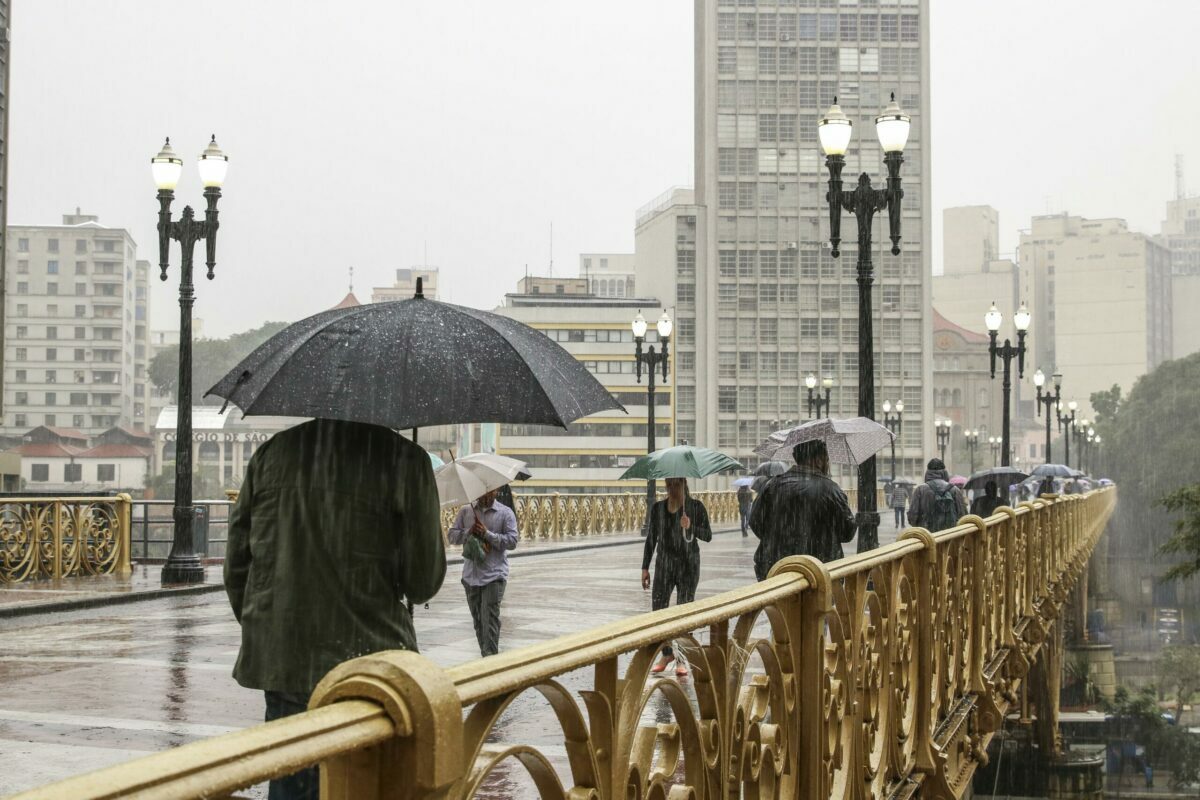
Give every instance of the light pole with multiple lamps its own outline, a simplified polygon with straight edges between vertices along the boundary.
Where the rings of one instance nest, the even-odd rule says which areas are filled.
[[[994,436],[990,436],[988,440],[993,458],[993,467],[998,466],[998,457],[1001,441],[999,437]]]
[[[1085,418],[1080,418],[1072,422],[1070,432],[1074,438],[1073,444],[1076,446],[1076,468],[1082,471],[1084,460],[1084,447],[1088,437],[1094,435],[1094,428],[1091,427],[1090,421]],[[1067,466],[1071,466],[1068,461]]]
[[[893,435],[891,439],[891,478],[893,482],[896,478],[896,448],[895,444],[896,438],[900,436],[902,431],[902,416],[904,405],[902,401],[898,401],[894,404],[895,414],[891,413],[894,405],[889,401],[885,401],[882,406],[884,414],[884,424]]]
[[[965,433],[965,439],[969,451],[970,465],[970,471],[972,475],[976,470],[976,450],[979,440],[980,432],[977,430],[967,430]]]
[[[937,445],[939,449],[941,459],[945,464],[946,458],[946,449],[949,444],[952,426],[952,422],[947,419],[940,419],[935,421],[935,428]]]
[[[829,178],[826,200],[829,206],[831,256],[839,257],[841,216],[843,209],[856,217],[858,238],[856,273],[858,288],[858,415],[873,420],[875,415],[872,304],[873,265],[872,260],[872,221],[876,212],[887,209],[892,255],[900,253],[902,197],[900,172],[911,119],[900,110],[893,93],[889,104],[875,120],[876,131],[888,173],[885,189],[874,189],[866,172],[860,174],[855,190],[844,192],[841,176],[852,135],[852,123],[835,101],[817,127],[820,143],[825,154]],[[876,457],[872,455],[858,467],[858,553],[877,548],[879,519],[876,506]]]
[[[664,383],[668,378],[669,342],[673,324],[665,309],[656,325],[662,351],[656,351],[653,343],[644,351],[643,346],[648,325],[640,310],[631,325],[635,341],[635,353],[637,382],[641,383],[643,364],[647,369],[647,452],[652,454],[656,450],[655,433],[655,389],[657,372],[660,368]],[[652,478],[647,482],[647,501],[646,516],[642,533],[646,535],[648,531],[649,515],[656,500],[656,480]]]
[[[1043,406],[1045,407],[1045,456],[1044,463],[1051,463],[1052,448],[1051,437],[1051,412],[1061,404],[1061,387],[1062,377],[1061,373],[1054,373],[1052,377],[1055,391],[1052,395],[1048,390],[1043,393],[1046,377],[1042,370],[1038,369],[1035,373],[1034,380],[1037,391],[1036,401],[1038,414],[1041,415]]]
[[[826,377],[820,381],[824,394],[824,398],[816,389],[818,381],[815,375],[809,374],[805,380],[807,391],[807,406],[809,418],[814,419],[822,417],[822,408],[826,417],[830,416],[830,402],[833,383],[832,379]],[[816,412],[814,417],[814,407]]]
[[[1011,379],[1011,362],[1015,357],[1018,362],[1018,379],[1023,378],[1024,359],[1026,351],[1024,338],[1032,317],[1023,303],[1014,316],[1014,326],[1017,332],[1018,344],[1014,347],[1009,339],[1005,339],[1003,346],[998,346],[998,332],[1002,322],[1002,314],[993,303],[985,317],[985,324],[989,332],[990,374],[994,381],[996,374],[996,360],[998,356],[1003,359],[1003,372],[1002,437],[1001,466],[1010,466],[1011,439],[1010,435]]]
[[[1070,400],[1067,405],[1067,409],[1069,413],[1063,413],[1061,402],[1058,406],[1058,421],[1060,429],[1064,431],[1063,437],[1065,452],[1064,465],[1070,467],[1070,449],[1072,430],[1075,423],[1078,406],[1078,403],[1074,400]]]
[[[192,310],[194,302],[193,253],[196,244],[202,241],[206,244],[207,279],[212,280],[214,275],[217,232],[219,227],[217,206],[228,165],[228,157],[219,149],[214,136],[199,158],[198,167],[206,203],[205,220],[196,220],[191,206],[185,206],[179,220],[173,220],[170,209],[182,170],[182,161],[172,149],[168,137],[162,149],[151,161],[152,175],[158,189],[159,211],[158,225],[160,278],[166,282],[171,240],[179,241],[181,249],[179,302],[180,320],[175,461],[175,481],[172,546],[160,576],[162,585],[200,583],[204,578],[204,568],[195,549],[193,536],[195,512],[192,490]]]

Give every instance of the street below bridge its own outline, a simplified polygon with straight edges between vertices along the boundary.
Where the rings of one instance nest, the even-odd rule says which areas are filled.
[[[0,773],[0,796],[262,722],[263,694],[237,686],[231,675],[241,636],[223,591],[204,594],[5,619],[0,644],[0,758],[8,767]],[[514,558],[503,606],[501,651],[511,650],[650,611],[650,593],[640,587],[641,541],[625,544],[557,552],[551,548],[525,558]],[[421,653],[443,668],[479,657],[471,620],[459,579],[461,566],[450,565],[442,591],[426,608],[416,608],[415,621]],[[702,569],[697,598],[704,598],[753,581],[752,555],[758,540],[735,532],[720,533],[702,547]],[[506,713],[505,739],[562,749],[547,723],[547,709],[526,694]],[[497,797],[525,796],[525,789],[501,776],[484,793]],[[572,690],[586,688],[591,674],[583,670],[561,679]],[[647,707],[647,714],[669,721],[666,708]],[[896,532],[884,524],[882,543],[893,541]],[[245,796],[265,796],[257,786]]]

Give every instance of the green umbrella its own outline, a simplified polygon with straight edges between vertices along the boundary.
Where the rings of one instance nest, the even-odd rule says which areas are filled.
[[[727,455],[711,449],[685,445],[681,445],[653,452],[638,459],[619,479],[701,478],[719,472],[732,469],[744,470],[743,465]]]

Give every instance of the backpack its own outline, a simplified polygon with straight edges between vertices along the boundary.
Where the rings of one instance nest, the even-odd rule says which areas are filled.
[[[956,499],[953,486],[947,486],[945,490],[941,493],[934,492],[934,500],[927,524],[927,529],[933,533],[953,527],[958,520]]]

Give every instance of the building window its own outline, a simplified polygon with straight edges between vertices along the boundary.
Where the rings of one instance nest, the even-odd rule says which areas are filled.
[[[73,415],[72,420],[72,424],[76,429],[83,427],[85,423],[85,416],[80,414],[81,415]]]
[[[15,356],[16,360],[21,361],[25,361],[28,357],[27,352],[28,354],[27,348],[19,347],[15,349]]]
[[[76,261],[75,266],[75,275],[87,275],[87,261]]]
[[[82,482],[82,464],[69,463],[64,466],[64,481],[68,483]]]
[[[720,386],[718,389],[718,411],[730,413],[736,412],[737,408],[737,386]]]
[[[83,239],[75,239],[75,253],[80,254],[87,253],[87,240]]]
[[[52,340],[57,339],[57,326],[47,326],[46,331],[46,338]]]
[[[56,392],[45,392],[45,406],[52,406],[56,405]]]
[[[22,281],[17,282],[17,294],[24,295],[29,293],[29,286],[28,282]]]
[[[24,391],[17,391],[15,394],[15,403],[18,405],[28,405],[28,392]]]
[[[29,238],[18,238],[18,252],[26,253],[29,252]]]
[[[57,358],[57,352],[56,348],[46,348],[46,361],[55,361]]]
[[[31,482],[47,482],[49,479],[49,464],[33,464],[31,467]]]
[[[97,466],[97,479],[101,482],[112,482],[116,480],[116,464],[101,464]]]
[[[16,327],[16,338],[28,338],[28,327],[22,325]]]
[[[46,285],[46,291],[47,295],[52,295],[56,296],[58,293],[58,286],[57,282],[50,282],[48,281]]]
[[[19,413],[14,415],[14,425],[19,428],[23,428],[26,427],[27,423],[26,415],[23,413]]]
[[[21,317],[28,316],[28,304],[16,304],[16,312],[14,316]]]
[[[46,370],[45,375],[45,383],[56,383],[56,370]]]
[[[86,340],[86,328],[80,326],[74,327],[74,338],[80,340]]]
[[[47,260],[47,274],[56,275],[59,273],[59,262],[56,260]]]

